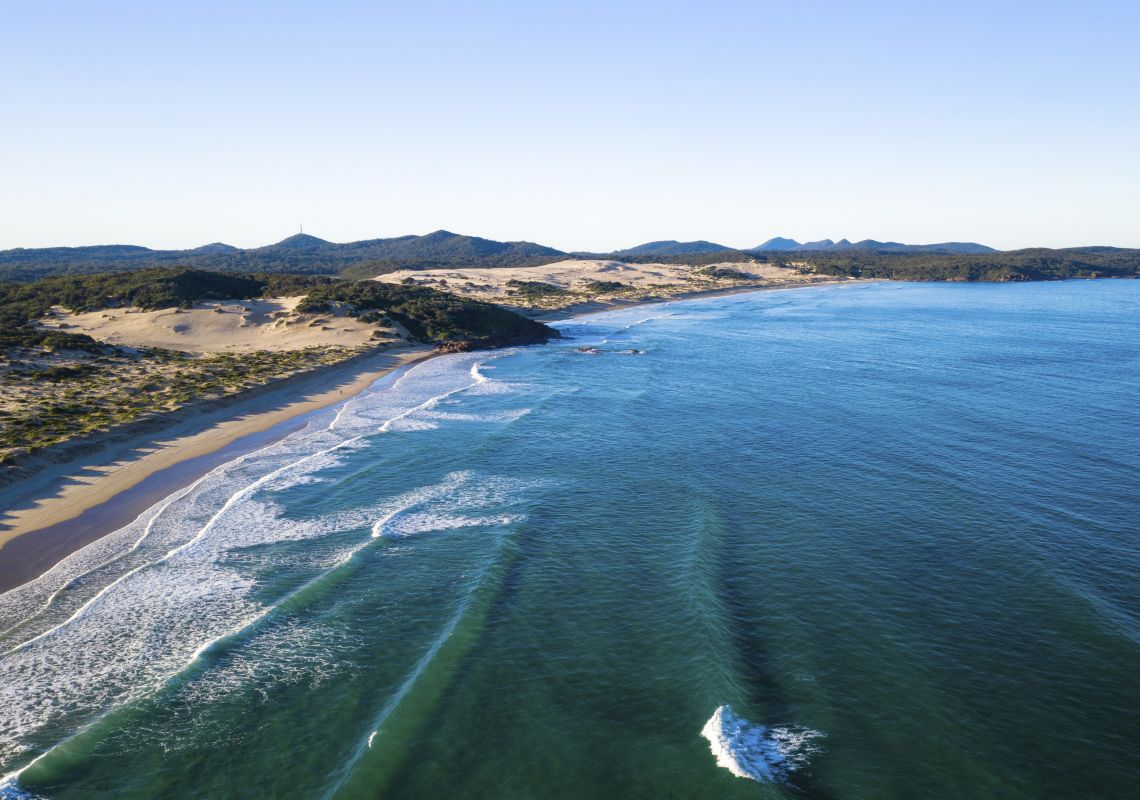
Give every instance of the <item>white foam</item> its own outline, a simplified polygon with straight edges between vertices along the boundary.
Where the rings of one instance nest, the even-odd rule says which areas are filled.
[[[505,525],[518,521],[519,517],[511,515],[477,517],[459,516],[427,512],[408,514],[399,514],[381,521],[374,526],[372,535],[377,538],[381,536],[396,537],[406,537],[429,532],[459,529],[470,527],[498,526]]]
[[[517,409],[486,413],[472,413],[437,411],[427,412],[426,416],[436,420],[482,423],[501,423],[514,421],[533,411],[529,408]]]
[[[43,740],[77,732],[120,704],[149,696],[214,644],[267,618],[275,606],[258,599],[256,575],[282,567],[315,580],[374,541],[364,533],[378,519],[389,519],[390,529],[380,535],[407,537],[417,532],[508,524],[520,517],[499,507],[518,495],[519,483],[455,472],[440,482],[393,498],[378,498],[353,509],[302,519],[287,516],[278,502],[289,489],[327,480],[327,474],[352,452],[372,445],[376,434],[400,424],[464,424],[465,415],[430,417],[438,403],[465,390],[497,384],[478,369],[486,354],[462,354],[425,361],[382,389],[364,396],[304,430],[219,467],[146,511],[136,521],[72,554],[39,579],[0,596],[0,715],[0,767],[11,769],[43,754]],[[360,540],[337,539],[317,546],[284,550],[263,546],[325,537],[360,530]],[[218,690],[252,679],[249,667],[238,661],[217,685]],[[312,674],[329,671],[316,644],[313,658],[297,668]],[[266,644],[272,660],[281,661],[289,647]]]
[[[717,764],[739,777],[761,782],[782,780],[801,767],[820,749],[815,742],[824,735],[816,730],[794,726],[768,727],[750,722],[734,714],[730,706],[722,705],[714,712],[701,731],[702,736],[708,740]]]
[[[394,499],[372,526],[371,537],[402,538],[432,531],[452,530],[464,528],[508,525],[520,520],[522,516],[515,514],[501,514],[474,516],[463,513],[493,505],[499,506],[509,502],[510,497],[518,495],[521,483],[494,478],[475,479],[475,475],[467,470],[450,474],[439,484],[409,492]]]

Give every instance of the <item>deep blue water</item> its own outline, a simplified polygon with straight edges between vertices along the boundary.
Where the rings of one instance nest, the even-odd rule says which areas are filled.
[[[537,348],[439,357],[393,378],[279,443],[224,466],[0,601],[0,775],[25,769],[0,796],[83,797],[887,798],[1134,798],[1140,781],[1140,282],[1096,281],[1010,285],[874,284],[764,292],[643,307],[571,320],[561,326],[572,339]]]

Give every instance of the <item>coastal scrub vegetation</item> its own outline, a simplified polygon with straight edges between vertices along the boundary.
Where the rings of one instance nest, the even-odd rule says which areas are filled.
[[[142,309],[189,308],[199,301],[303,296],[295,313],[350,315],[368,324],[398,322],[413,338],[451,351],[544,342],[559,335],[553,329],[498,306],[421,286],[407,286],[368,281],[353,282],[318,276],[276,275],[234,275],[191,269],[157,269],[96,275],[56,277],[30,283],[0,283],[0,463],[8,467],[26,455],[73,438],[96,433],[205,400],[216,399],[387,347],[386,340],[352,347],[319,346],[295,350],[198,355],[153,347],[120,347],[97,341],[90,335],[46,328],[36,324],[57,307],[83,312],[129,307]],[[7,468],[0,472],[0,483],[11,479],[16,473]]]
[[[569,294],[567,290],[554,284],[540,281],[528,281],[512,279],[505,282],[509,295],[532,301],[542,298],[556,296],[563,296]]]
[[[354,316],[369,313],[385,315],[403,324],[417,339],[435,344],[460,340],[498,341],[508,344],[543,342],[557,335],[551,328],[490,304],[459,297],[427,287],[390,285],[373,281],[343,281],[326,277],[290,275],[233,275],[193,269],[157,269],[129,272],[48,278],[34,283],[0,283],[0,347],[35,346],[92,349],[98,345],[90,336],[37,328],[33,324],[57,305],[78,313],[108,308],[135,307],[147,310],[177,307],[187,308],[200,301],[305,295],[297,309],[301,313],[329,311],[332,304],[341,304]]]
[[[583,285],[583,291],[590,294],[598,294],[622,292],[631,288],[629,285],[616,281],[592,280]]]
[[[540,323],[493,304],[458,296],[426,287],[368,281],[342,281],[314,287],[296,308],[301,312],[321,313],[332,310],[336,304],[342,304],[354,315],[381,313],[401,324],[417,339],[438,344],[471,343],[472,347],[504,346],[544,342],[559,335],[556,331]]]
[[[350,349],[311,347],[303,350],[214,355],[197,358],[185,353],[154,348],[130,349],[103,346],[98,353],[59,352],[24,350],[12,355],[0,366],[0,466],[0,485],[18,476],[9,467],[31,453],[74,438],[97,433],[198,402],[215,400],[328,364],[340,362],[355,354]]]

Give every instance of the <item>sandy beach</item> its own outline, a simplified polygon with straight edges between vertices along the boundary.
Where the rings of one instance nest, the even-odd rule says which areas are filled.
[[[135,499],[134,507],[102,515],[103,525],[74,525],[76,519],[98,507],[118,505],[115,500],[150,477],[198,459],[200,470],[181,470],[154,490],[168,493],[184,486],[213,467],[204,457],[246,438],[274,429],[279,439],[292,429],[283,424],[312,412],[349,399],[394,370],[434,354],[429,346],[409,346],[329,366],[215,403],[193,406],[99,437],[99,442],[66,446],[34,457],[24,467],[33,474],[0,489],[0,592],[35,577],[74,550],[116,528],[106,525],[138,515],[153,492]]]

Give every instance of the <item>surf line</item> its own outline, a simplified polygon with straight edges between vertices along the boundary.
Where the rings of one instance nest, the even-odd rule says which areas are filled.
[[[238,635],[271,615],[284,605],[326,577],[334,570],[348,563],[359,552],[371,544],[370,538],[354,548],[343,558],[329,569],[314,577],[273,604],[265,607],[257,613],[246,618],[237,625],[202,644],[196,649],[182,666],[163,679],[163,683],[168,683],[191,667],[202,655],[220,642]],[[16,787],[20,776],[29,769],[63,745],[90,730],[118,709],[113,707],[107,709],[95,719],[85,724],[37,756],[24,766],[0,778],[0,794],[6,789]]]
[[[366,394],[377,394],[385,389],[395,390],[408,375],[426,364],[427,358],[409,366],[405,369],[397,370],[398,374],[394,373],[395,379],[390,386],[382,387],[373,393],[372,388],[377,382],[385,380],[389,375],[384,375],[378,378],[369,386],[340,405],[334,418],[325,430],[330,431],[336,430],[341,418],[353,403],[357,401]]]
[[[7,657],[56,632],[80,618],[115,586],[145,568],[159,564],[202,539],[213,525],[235,504],[269,481],[299,464],[340,449],[363,439],[368,434],[360,434],[278,468],[231,495],[219,510],[193,538],[168,552],[159,559],[139,566],[120,577],[99,592],[65,621],[5,652],[0,657]],[[273,605],[242,621],[236,626],[199,646],[184,665],[169,675],[167,681],[185,671],[204,653],[219,642],[241,632],[276,610],[279,606],[327,575],[327,571],[316,577]],[[0,791],[16,786],[21,775],[63,745],[79,736],[104,719],[116,709],[108,708],[106,712],[59,741],[18,769],[0,777]],[[401,698],[411,689],[411,685],[453,632],[470,601],[469,596],[442,636],[433,645],[409,678],[411,682],[398,694]],[[410,412],[428,406],[456,393],[473,387],[488,380],[478,369],[482,362],[476,362],[470,369],[474,382],[432,398],[414,409],[402,413],[381,425],[381,432],[387,432],[390,421],[408,416]],[[348,562],[372,541],[372,537],[351,551],[337,566]],[[393,711],[398,702],[390,708],[386,708],[376,727]],[[217,472],[235,462],[229,462],[210,472]],[[400,379],[412,371],[410,368]],[[353,762],[359,760],[359,753]],[[267,445],[263,450],[275,445]]]
[[[208,479],[237,466],[252,458],[262,455],[281,442],[272,442],[251,452],[219,465],[205,474],[188,486],[170,495],[147,522],[143,532],[131,547],[94,566],[90,567],[67,579],[48,597],[40,607],[0,632],[0,639],[15,631],[49,609],[58,596],[80,579],[121,560],[137,550],[153,531],[154,525],[173,503],[186,496]],[[353,397],[342,403],[333,419],[327,427],[299,435],[298,441],[307,440],[326,432],[333,432],[342,415],[357,398]],[[404,378],[425,362],[419,362],[402,371],[388,389],[395,389]],[[5,652],[3,656],[15,653],[25,645],[30,644],[37,636]],[[154,561],[141,565],[145,567],[160,562]],[[73,620],[69,619],[64,624]]]
[[[363,440],[368,434],[362,433],[277,468],[232,494],[221,507],[194,536],[182,544],[170,550],[158,559],[147,562],[125,573],[102,589],[64,621],[4,652],[1,657],[7,657],[23,650],[32,644],[53,634],[81,618],[116,586],[141,571],[165,562],[176,555],[200,542],[235,505],[269,482],[295,467]],[[439,401],[459,392],[469,389],[488,380],[477,370],[481,362],[477,362],[471,366],[471,375],[477,379],[473,382],[434,397],[385,421],[377,431],[381,433],[389,433],[391,423],[432,406]],[[229,465],[221,465],[218,470]]]
[[[382,433],[390,432],[392,423],[396,422],[420,411],[430,409],[446,398],[484,383],[488,380],[479,369],[481,365],[503,356],[499,355],[473,363],[470,369],[470,374],[475,380],[471,383],[430,398],[419,405],[385,421],[377,430]]]
[[[174,502],[188,495],[203,482],[225,468],[236,466],[245,460],[264,451],[272,444],[258,450],[239,457],[210,471],[186,487],[173,493],[155,512],[147,522],[142,533],[132,546],[116,555],[77,574],[63,582],[47,599],[41,607],[26,617],[0,633],[0,639],[33,619],[48,609],[59,595],[81,579],[124,558],[137,550],[150,535],[156,522]]]

